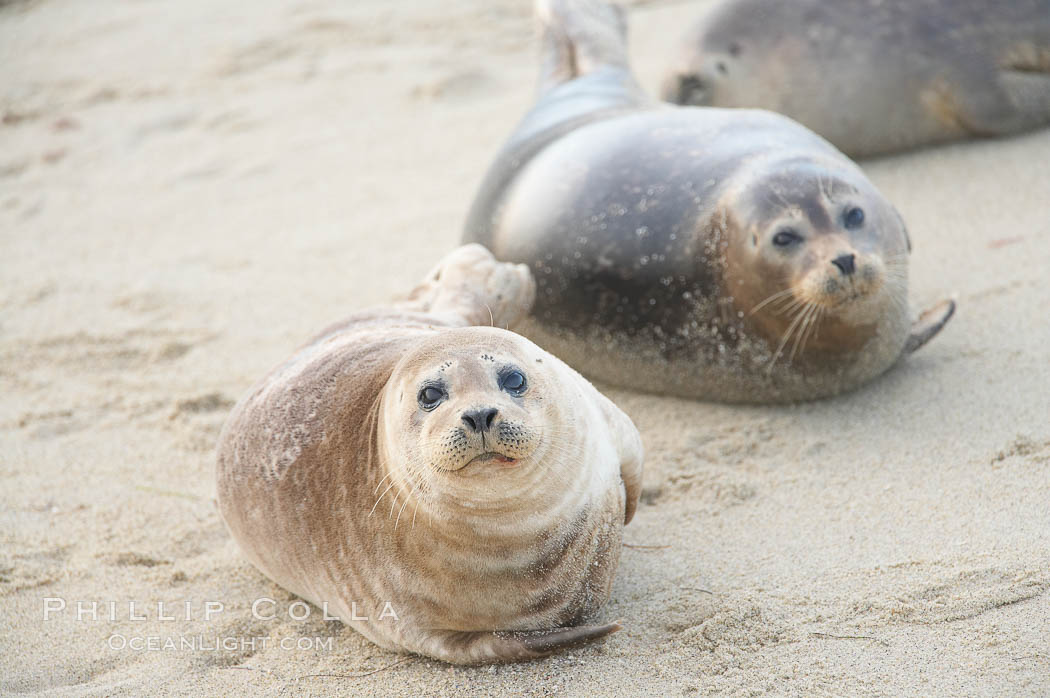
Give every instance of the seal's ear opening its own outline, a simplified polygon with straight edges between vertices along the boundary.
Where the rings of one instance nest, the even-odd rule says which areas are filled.
[[[904,235],[906,243],[908,253],[911,253],[912,249],[912,245],[909,232],[904,220],[898,210],[895,207],[893,210],[897,217]]]

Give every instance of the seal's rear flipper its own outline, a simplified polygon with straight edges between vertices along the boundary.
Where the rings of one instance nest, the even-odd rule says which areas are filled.
[[[613,67],[629,71],[626,21],[622,8],[599,0],[536,0],[535,12],[541,28],[540,94],[567,81],[586,75],[602,67]]]
[[[532,631],[508,632],[437,632],[425,638],[416,651],[441,660],[456,664],[481,664],[523,661],[540,658],[556,651],[600,639],[623,628],[618,622],[604,625],[579,626]]]
[[[946,324],[955,312],[956,304],[953,299],[946,299],[923,312],[913,326],[904,347],[904,355],[912,353],[920,348],[936,335]]]
[[[1050,55],[1047,55],[1046,62],[1036,67],[1019,66],[1012,70],[1003,71],[1000,76],[1000,83],[1006,91],[1014,108],[1016,116],[1011,124],[1012,130],[1026,130],[1050,123]]]
[[[456,325],[507,327],[513,325],[531,309],[535,296],[535,281],[526,265],[499,262],[485,247],[478,244],[469,244],[460,247],[447,254],[428,274],[422,283],[412,290],[401,306],[407,308],[444,317]]]

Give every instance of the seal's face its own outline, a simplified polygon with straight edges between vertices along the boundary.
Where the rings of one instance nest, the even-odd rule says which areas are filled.
[[[400,479],[427,495],[455,496],[469,485],[471,495],[487,499],[506,497],[508,490],[536,477],[536,470],[552,467],[550,455],[564,450],[557,443],[561,431],[549,427],[559,423],[557,387],[543,361],[543,352],[522,337],[500,329],[475,327],[451,330],[426,341],[397,365],[383,396],[383,432],[394,447],[387,467],[400,469]]]
[[[791,37],[773,37],[764,32],[761,40],[756,40],[749,26],[751,19],[737,12],[717,13],[706,21],[696,25],[683,37],[676,60],[661,84],[661,98],[666,101],[687,106],[709,106],[725,104],[744,104],[758,106],[764,104],[764,96],[760,90],[765,87],[767,93],[778,86],[784,64],[792,65],[791,60],[797,58],[791,48]],[[781,13],[773,2],[762,10],[775,15]],[[762,27],[779,26],[775,17],[769,22],[761,22]],[[752,80],[739,80],[740,75],[750,76]],[[749,92],[751,83],[759,89]]]
[[[463,471],[515,466],[532,454],[538,435],[526,403],[535,403],[535,391],[522,361],[518,357],[503,351],[470,348],[454,352],[438,364],[433,364],[419,373],[414,398],[415,406],[409,405],[410,421],[418,430],[419,444],[439,444],[418,454],[433,470],[449,473]]]
[[[735,210],[748,212],[747,219],[734,221],[742,228],[728,250],[727,278],[736,308],[747,315],[769,340],[793,342],[793,354],[808,342],[813,349],[823,345],[849,351],[867,339],[889,304],[902,304],[906,294],[907,237],[897,213],[872,187],[854,177],[834,175],[813,162],[801,162],[781,168],[758,182],[751,182]],[[817,337],[823,326],[824,342]]]
[[[808,65],[812,39],[788,31],[770,32],[769,28],[798,24],[798,8],[789,3],[759,1],[749,3],[724,3],[683,36],[676,58],[661,83],[661,99],[686,106],[747,106],[774,109],[781,99],[800,102],[804,100],[808,85],[800,83],[800,65]],[[801,94],[796,97],[782,89],[786,83]]]
[[[661,98],[665,101],[685,106],[711,106],[725,103],[732,94],[734,82],[729,79],[729,75],[747,71],[749,67],[746,61],[750,54],[745,56],[740,42],[734,41],[720,51],[710,49],[697,51],[693,45],[697,40],[691,35],[686,46],[685,55],[663,80],[660,87]]]

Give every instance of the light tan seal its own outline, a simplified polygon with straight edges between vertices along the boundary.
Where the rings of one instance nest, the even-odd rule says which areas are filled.
[[[643,454],[640,436],[629,418],[571,368],[519,335],[488,325],[514,322],[531,304],[535,286],[526,268],[496,262],[482,247],[463,246],[445,258],[404,303],[358,314],[322,333],[262,379],[234,409],[218,441],[218,503],[227,525],[249,560],[278,584],[332,613],[377,644],[460,664],[525,660],[614,632],[618,624],[582,625],[607,600],[619,558],[622,528],[633,516],[639,495]]]
[[[663,98],[674,103],[701,106],[765,108],[785,114],[822,135],[849,155],[861,157],[966,138],[1007,135],[1050,124],[1050,0],[725,0],[707,12],[685,36],[663,82]]]
[[[545,50],[540,99],[515,130],[485,177],[465,226],[464,241],[483,243],[504,261],[529,264],[538,284],[536,306],[518,329],[590,377],[643,391],[728,402],[771,403],[816,399],[851,390],[878,376],[933,337],[950,317],[955,305],[949,300],[915,319],[907,302],[909,239],[900,215],[857,166],[818,135],[784,117],[767,111],[672,107],[647,99],[629,72],[624,28],[618,11],[605,3],[579,0],[539,3]]]

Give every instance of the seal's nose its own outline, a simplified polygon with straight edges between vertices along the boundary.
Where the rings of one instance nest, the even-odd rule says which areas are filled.
[[[462,420],[467,427],[472,431],[478,433],[482,433],[489,430],[492,426],[495,418],[498,414],[497,408],[478,408],[466,411],[462,415]]]
[[[665,83],[662,98],[666,101],[682,105],[704,105],[708,100],[708,85],[702,77],[696,74],[683,74],[670,79]]]
[[[832,260],[832,264],[836,266],[840,270],[843,275],[850,275],[854,273],[855,269],[855,254],[844,254]]]

